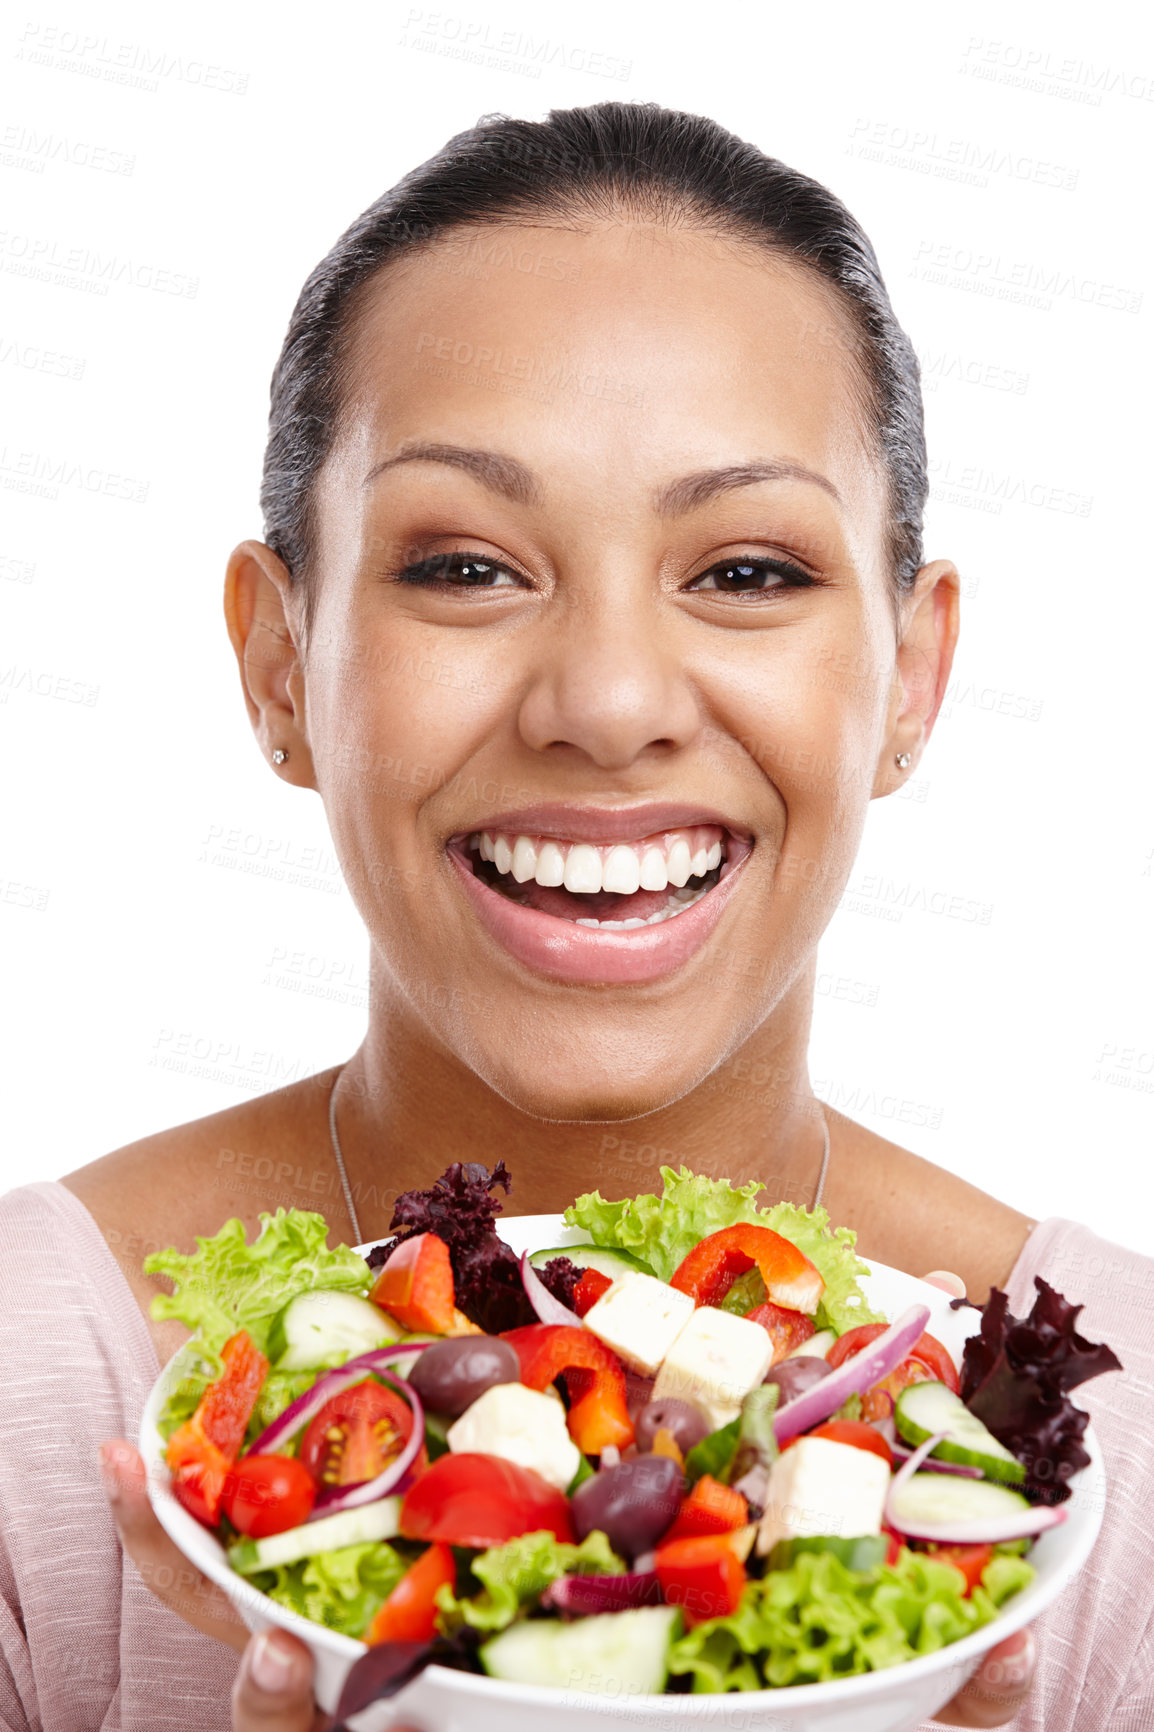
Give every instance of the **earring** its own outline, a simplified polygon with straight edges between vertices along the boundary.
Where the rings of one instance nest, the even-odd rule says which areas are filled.
[[[287,760],[288,754],[285,750],[278,748],[272,752],[272,759],[273,763],[279,766]]]
[[[895,762],[898,767],[903,770],[909,767],[912,761],[912,755],[908,751],[899,753],[895,755]]]

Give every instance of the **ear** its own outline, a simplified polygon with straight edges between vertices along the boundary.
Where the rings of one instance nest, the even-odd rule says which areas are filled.
[[[230,639],[237,658],[245,701],[254,732],[267,760],[272,763],[274,750],[286,753],[284,764],[275,766],[280,777],[295,785],[316,788],[311,752],[307,741],[300,596],[282,560],[265,544],[252,540],[241,543],[230,556],[225,582],[224,607]]]
[[[949,680],[959,630],[959,576],[952,561],[937,560],[921,568],[913,586],[900,603],[899,635],[885,739],[877,767],[872,793],[874,798],[895,791],[915,768],[933,729]],[[911,763],[902,769],[896,759],[909,753]]]

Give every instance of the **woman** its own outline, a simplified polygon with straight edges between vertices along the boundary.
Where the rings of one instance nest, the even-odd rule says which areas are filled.
[[[229,560],[225,606],[251,724],[277,774],[321,794],[344,872],[372,939],[371,1010],[366,1040],[343,1068],[139,1143],[5,1200],[10,1386],[6,1496],[4,1725],[18,1727],[223,1728],[243,1631],[156,1529],[130,1445],[105,1449],[113,1507],[132,1564],[114,1560],[112,1527],[95,1502],[93,1440],[134,1434],[145,1392],[184,1332],[147,1316],[159,1283],[140,1274],[141,1250],[211,1232],[234,1213],[251,1229],[291,1183],[352,1243],[386,1234],[394,1197],[461,1158],[510,1164],[516,1212],[555,1211],[595,1182],[607,1195],[651,1188],[660,1160],[769,1184],[855,1228],[864,1253],[913,1272],[950,1267],[977,1301],[999,1284],[1023,1310],[1038,1271],[1086,1303],[1085,1328],[1115,1346],[1127,1372],[1088,1392],[1114,1483],[1103,1538],[1088,1570],[1045,1622],[1034,1694],[1029,1642],[1013,1639],[943,1714],[945,1724],[1086,1729],[1154,1724],[1147,1578],[1127,1556],[1126,1498],[1143,1496],[1123,1421],[1151,1353],[1121,1298],[1153,1271],[1067,1223],[1036,1223],[815,1102],[805,1068],[817,942],[843,892],[870,800],[894,792],[920,761],[949,675],[959,616],[956,568],[921,556],[925,463],[917,367],[864,236],[833,196],[699,117],[609,102],[532,124],[494,118],[461,135],[358,220],[305,285],[275,374],[264,486],[265,542],[244,541]],[[311,1726],[308,1654],[277,1637],[248,1647],[231,1709],[234,1728]],[[1092,1255],[1114,1256],[1113,1281],[1095,1279]],[[240,1174],[276,1170],[267,1198]]]

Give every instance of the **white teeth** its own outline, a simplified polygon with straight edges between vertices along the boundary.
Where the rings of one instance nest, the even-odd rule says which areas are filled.
[[[692,855],[691,864],[691,876],[703,876],[708,869],[707,864],[708,851],[705,847],[701,847]]]
[[[667,888],[668,880],[665,857],[659,848],[652,846],[645,851],[641,863],[639,881],[639,887],[648,890],[663,890]]]
[[[512,854],[511,867],[513,877],[519,884],[534,879],[537,870],[538,854],[536,847],[528,837],[522,835],[517,838]]]
[[[482,832],[480,839],[480,854],[482,859],[490,862],[494,861],[494,841],[492,835],[488,832]]]
[[[689,844],[680,836],[673,844],[668,853],[666,868],[669,882],[678,887],[684,886],[691,875],[692,865]]]
[[[602,888],[602,861],[597,849],[587,844],[578,844],[570,848],[565,864],[564,877],[564,887],[572,893],[599,893]]]
[[[720,841],[713,844],[709,849],[706,856],[706,870],[714,870],[721,864],[722,848]]]
[[[534,876],[537,884],[543,887],[558,887],[563,884],[565,873],[565,858],[557,844],[551,841],[545,841],[538,854]]]
[[[591,917],[580,917],[573,923],[588,927],[612,930],[634,929],[643,926],[661,923],[682,913],[708,893],[707,887],[701,886],[696,889],[677,892],[671,897],[669,905],[645,919],[634,917],[621,921],[609,919],[601,920]]]
[[[638,890],[640,883],[641,868],[636,849],[622,845],[611,848],[604,861],[602,886],[604,890],[624,894],[632,894]]]
[[[504,837],[498,834],[495,839],[493,860],[499,873],[508,874],[512,865],[513,855],[512,851]]]

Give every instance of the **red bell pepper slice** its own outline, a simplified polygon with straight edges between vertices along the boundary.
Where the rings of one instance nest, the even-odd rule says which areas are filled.
[[[228,1339],[222,1349],[225,1371],[204,1393],[192,1417],[169,1436],[165,1457],[174,1477],[173,1490],[178,1499],[200,1521],[216,1525],[228,1472],[238,1455],[261,1388],[270,1368],[268,1359],[256,1349],[246,1331],[241,1330]]]
[[[385,1642],[430,1642],[436,1633],[437,1608],[436,1596],[443,1585],[454,1586],[456,1581],[456,1565],[450,1546],[437,1541],[425,1551],[408,1570],[377,1611],[364,1638],[369,1645]]]
[[[665,1602],[682,1606],[687,1626],[691,1626],[710,1619],[731,1616],[738,1608],[747,1579],[744,1565],[733,1549],[728,1535],[709,1535],[673,1540],[657,1548],[655,1566]]]
[[[768,1301],[746,1313],[747,1320],[758,1324],[767,1330],[774,1345],[774,1365],[786,1357],[807,1340],[816,1332],[816,1325],[813,1318],[801,1311],[788,1309]]]
[[[786,1309],[814,1313],[824,1290],[824,1280],[812,1262],[787,1239],[767,1228],[751,1223],[739,1223],[708,1236],[691,1251],[671,1277],[670,1286],[692,1297],[697,1305],[719,1305],[736,1278],[756,1266],[762,1277],[769,1300]]]
[[[575,1286],[573,1297],[573,1308],[579,1317],[583,1317],[609,1288],[613,1284],[610,1278],[594,1268],[587,1268]]]
[[[663,1546],[680,1539],[728,1533],[746,1525],[749,1520],[749,1509],[745,1496],[707,1474],[701,1477],[681,1504],[678,1514],[662,1541]]]
[[[617,1356],[590,1331],[570,1326],[537,1324],[511,1330],[504,1334],[519,1356],[522,1384],[542,1392],[564,1372],[571,1403],[567,1417],[570,1436],[583,1453],[598,1455],[607,1447],[625,1448],[634,1441],[634,1428],[627,1409],[625,1373]]]
[[[572,1543],[573,1533],[568,1499],[537,1472],[498,1457],[477,1453],[448,1453],[435,1460],[422,1472],[404,1498],[399,1521],[404,1538],[443,1542],[450,1546],[489,1549],[526,1534],[548,1530],[560,1541]]]

